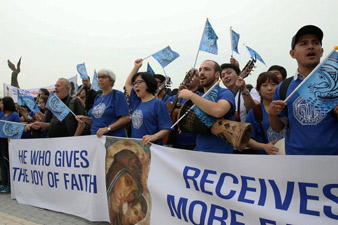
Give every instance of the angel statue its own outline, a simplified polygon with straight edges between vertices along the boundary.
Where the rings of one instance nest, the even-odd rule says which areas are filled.
[[[19,88],[18,77],[18,75],[20,72],[21,56],[17,64],[17,69],[15,66],[10,60],[8,60],[8,64],[9,68],[13,71],[12,73],[11,82],[11,86],[13,86]]]

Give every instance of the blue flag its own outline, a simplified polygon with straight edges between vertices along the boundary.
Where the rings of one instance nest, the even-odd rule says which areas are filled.
[[[240,36],[241,35],[237,33],[231,29],[232,43],[232,51],[234,51],[239,54],[238,47],[239,40]]]
[[[247,46],[246,47],[248,50],[252,58],[254,58],[258,60],[264,64],[265,65],[266,65],[262,58],[256,51],[251,48]]]
[[[148,62],[147,67],[147,72],[153,75],[156,73],[154,71]]]
[[[328,58],[319,65],[300,85],[301,85],[297,91],[299,95],[301,95],[306,102],[311,105],[322,114],[326,114],[332,110],[338,103],[338,53],[334,50],[328,57]]]
[[[199,51],[203,51],[207,52],[218,55],[218,48],[217,43],[218,37],[215,32],[208,20],[207,20],[205,25]]]
[[[24,130],[25,126],[26,125],[18,123],[2,120],[0,120],[0,137],[3,138],[20,139]]]
[[[179,54],[176,52],[172,51],[170,47],[169,46],[157,52],[152,55],[160,64],[163,68],[169,64],[177,58],[179,57]]]
[[[77,70],[80,75],[81,79],[88,79],[88,77],[85,65],[83,62],[82,64],[78,64],[77,66]]]
[[[50,92],[50,94],[46,104],[46,108],[48,108],[57,118],[60,122],[70,113],[70,109],[52,92]]]
[[[98,75],[95,69],[94,72],[92,84],[92,89],[97,91],[100,90],[101,90],[98,85]]]
[[[40,110],[38,106],[35,102],[34,97],[30,96],[24,96],[18,91],[20,90],[17,90],[18,96],[18,105],[22,106],[26,105],[33,113],[37,113],[41,111]]]

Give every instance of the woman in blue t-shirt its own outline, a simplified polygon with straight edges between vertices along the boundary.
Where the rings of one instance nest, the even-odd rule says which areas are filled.
[[[10,191],[10,182],[9,167],[9,163],[8,161],[9,157],[8,146],[8,142],[7,138],[0,138],[0,165],[1,171],[2,185],[0,185],[0,193],[9,193]],[[7,96],[2,99],[2,103],[3,113],[0,113],[0,120],[4,120],[9,121],[16,122],[20,123],[20,118],[17,112],[16,111],[15,105],[13,99]]]
[[[157,83],[154,77],[150,74],[146,72],[137,72],[142,65],[143,59],[136,59],[134,65],[134,67],[127,79],[125,84],[126,92],[130,95],[129,102],[132,108],[132,112],[131,137],[136,138],[142,138],[144,146],[150,142],[162,145],[163,143],[162,138],[170,133],[172,122],[167,108],[163,101],[155,98],[154,94],[157,88]]]
[[[256,150],[261,154],[276,154],[280,150],[273,145],[279,140],[285,137],[287,131],[283,130],[282,132],[278,133],[272,130],[269,123],[268,116],[268,111],[274,95],[275,90],[279,82],[278,77],[274,74],[270,72],[264,72],[259,75],[257,80],[257,84],[256,88],[259,93],[261,97],[261,103],[249,111],[246,120],[247,123],[251,123],[253,128],[250,141],[249,141],[248,145],[251,149]],[[258,115],[260,115],[262,121],[257,121]],[[256,117],[254,116],[256,111]]]
[[[122,137],[126,137],[126,133],[124,127],[129,123],[130,119],[128,110],[127,101],[125,95],[120,91],[113,89],[116,78],[115,74],[111,70],[105,69],[101,69],[98,73],[98,84],[102,91],[102,93],[97,95],[94,101],[93,107],[88,112],[89,117],[85,116],[77,116],[78,121],[82,122],[86,122],[91,124],[91,134],[96,134],[99,138],[103,135]]]

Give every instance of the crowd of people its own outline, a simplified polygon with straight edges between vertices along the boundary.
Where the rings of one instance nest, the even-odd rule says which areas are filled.
[[[283,101],[320,62],[323,52],[322,43],[323,33],[319,27],[308,25],[301,28],[292,38],[290,56],[296,60],[298,67],[293,77],[287,78],[287,71],[281,65],[275,65],[259,75],[255,85],[247,85],[244,79],[247,67],[241,69],[236,59],[231,58],[229,63],[220,64],[212,60],[204,60],[198,68],[190,69],[181,85],[172,91],[166,88],[169,78],[159,74],[152,75],[146,72],[139,72],[143,59],[136,59],[133,67],[125,82],[124,92],[113,89],[117,77],[110,69],[103,69],[98,72],[98,84],[101,90],[97,91],[91,89],[90,78],[82,79],[82,84],[75,95],[70,95],[71,85],[67,79],[62,78],[58,79],[55,85],[55,93],[71,110],[76,116],[70,113],[64,120],[60,121],[46,107],[49,92],[45,89],[40,89],[36,101],[39,105],[40,113],[33,113],[25,106],[16,106],[11,96],[2,98],[1,105],[0,119],[10,121],[27,123],[22,138],[47,138],[84,135],[110,136],[140,138],[144,145],[151,143],[173,146],[174,148],[217,153],[276,154],[280,151],[274,144],[279,140],[285,138],[285,154],[290,155],[338,155],[338,139],[335,135],[338,131],[338,104],[330,113],[323,115],[310,105],[296,92],[287,102]],[[179,108],[189,103],[195,106],[189,110],[208,128],[218,119],[250,123],[252,127],[251,139],[244,150],[236,149],[228,142],[210,132],[200,132],[199,127],[194,127],[190,130],[182,130],[180,124],[172,128],[173,123],[182,115]],[[2,179],[1,192],[6,193],[10,192],[9,184],[8,157],[8,140],[1,138],[0,162]],[[219,86],[220,80],[226,88]]]

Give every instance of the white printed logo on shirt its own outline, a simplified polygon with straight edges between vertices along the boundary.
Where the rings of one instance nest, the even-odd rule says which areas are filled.
[[[277,141],[285,137],[286,137],[287,131],[287,129],[285,128],[280,132],[279,133],[275,131],[270,127],[269,127],[267,131],[268,142]]]
[[[143,122],[143,115],[141,110],[137,110],[133,112],[132,117],[132,122],[133,128],[138,129],[142,126]]]
[[[106,107],[105,103],[99,103],[98,105],[94,107],[92,111],[92,115],[96,118],[101,118],[106,108]]]
[[[318,111],[312,106],[305,101],[300,95],[293,103],[293,112],[294,116],[300,124],[305,125],[316,125],[324,119],[326,115],[322,114]]]

